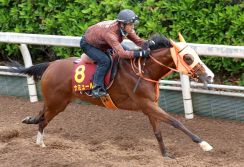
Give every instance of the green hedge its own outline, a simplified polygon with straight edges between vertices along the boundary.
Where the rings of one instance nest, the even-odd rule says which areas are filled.
[[[121,1],[115,0],[65,0],[61,1],[55,0],[0,0],[0,31],[5,32],[14,32],[44,34],[63,35],[80,36],[84,33],[88,26],[100,21],[105,20],[114,19],[119,11],[125,8],[133,9],[140,18],[140,25],[136,28],[140,36],[147,38],[154,33],[162,33],[168,37],[173,38],[177,38],[177,33],[181,32],[187,41],[193,43],[203,43],[233,45],[244,45],[244,14],[243,10],[244,6],[244,2],[240,0],[173,0],[168,1],[164,0],[125,0]],[[244,73],[244,61],[239,59],[234,59],[207,57],[203,59],[215,72],[227,72],[230,74],[240,74]],[[62,58],[71,56],[80,56],[80,49],[74,49],[61,47],[35,46],[30,46],[33,57],[36,61],[51,57],[51,59],[58,55]],[[20,59],[20,54],[16,45],[12,45],[0,44],[0,56],[2,60],[7,54],[10,58],[19,57]]]

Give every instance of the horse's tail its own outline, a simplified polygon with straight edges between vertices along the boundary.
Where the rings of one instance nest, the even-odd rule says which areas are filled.
[[[33,76],[36,81],[41,79],[41,78],[43,74],[50,64],[49,62],[45,62],[45,63],[36,64],[36,65],[26,68],[20,67],[12,67],[9,69],[0,70],[3,71],[12,72],[21,74],[25,74],[31,76]]]

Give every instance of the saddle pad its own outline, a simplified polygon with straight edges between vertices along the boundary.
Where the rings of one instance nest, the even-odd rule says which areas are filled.
[[[92,63],[88,63],[83,59],[78,59],[74,62],[74,66],[72,74],[72,88],[74,92],[86,91],[87,90],[92,90],[93,86],[93,77],[96,70],[96,64]],[[104,81],[105,86],[108,86],[110,81],[111,71],[111,67],[106,75]]]

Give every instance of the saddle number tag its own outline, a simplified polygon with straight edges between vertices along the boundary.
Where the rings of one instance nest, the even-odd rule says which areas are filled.
[[[74,77],[76,82],[78,83],[82,83],[84,81],[85,77],[85,66],[83,65],[79,65],[75,71],[75,76]]]

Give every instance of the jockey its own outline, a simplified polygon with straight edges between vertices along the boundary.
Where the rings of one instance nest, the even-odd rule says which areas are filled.
[[[109,70],[111,61],[106,52],[108,49],[112,49],[119,57],[129,59],[139,57],[148,57],[150,53],[149,49],[145,49],[132,51],[128,51],[124,50],[121,43],[125,37],[131,40],[137,45],[141,47],[145,46],[148,48],[152,41],[146,41],[137,36],[134,30],[134,24],[139,22],[138,16],[131,10],[126,9],[121,11],[118,15],[116,20],[104,21],[96,24],[89,27],[82,38],[80,42],[80,46],[82,51],[86,53],[88,57],[95,61],[97,65],[96,71],[94,75],[92,95],[95,97],[99,97],[107,95],[104,85],[104,78],[108,70]]]

